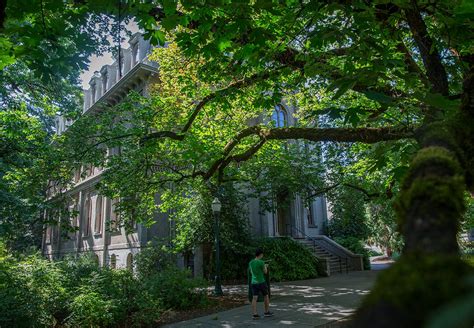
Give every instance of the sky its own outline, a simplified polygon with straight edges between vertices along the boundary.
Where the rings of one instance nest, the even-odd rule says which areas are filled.
[[[112,53],[107,53],[99,57],[93,54],[90,58],[90,64],[88,69],[84,71],[80,74],[80,79],[83,89],[89,89],[89,82],[91,78],[95,71],[99,71],[103,65],[112,64],[113,62]],[[137,24],[133,21],[129,22],[125,28],[132,33],[132,34],[139,31]],[[129,48],[128,39],[121,43],[123,48]],[[110,40],[112,43],[112,39],[110,36]]]

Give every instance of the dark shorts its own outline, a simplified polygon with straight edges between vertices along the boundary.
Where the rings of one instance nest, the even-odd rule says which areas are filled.
[[[264,296],[268,295],[268,292],[267,285],[264,281],[264,283],[256,284],[251,284],[252,291],[252,295],[255,296],[259,296],[257,295],[261,294]]]

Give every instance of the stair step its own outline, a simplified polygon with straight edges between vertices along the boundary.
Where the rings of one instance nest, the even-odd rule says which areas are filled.
[[[309,249],[315,257],[322,259],[326,261],[329,267],[331,274],[345,273],[352,270],[349,261],[346,262],[346,258],[341,258],[338,256],[317,245],[311,240],[300,238],[302,239],[294,239],[298,242]]]

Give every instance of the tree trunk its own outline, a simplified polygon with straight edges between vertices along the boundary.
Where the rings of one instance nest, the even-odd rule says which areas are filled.
[[[470,289],[465,278],[474,270],[460,259],[457,238],[460,220],[465,210],[464,193],[467,187],[472,190],[472,161],[474,150],[472,139],[474,134],[474,112],[472,104],[474,74],[470,71],[464,85],[465,96],[456,119],[440,121],[426,125],[420,132],[418,140],[420,145],[420,149],[412,162],[408,173],[404,180],[396,206],[399,228],[405,240],[405,245],[401,259],[390,268],[379,275],[376,285],[357,312],[351,325],[355,327],[423,327],[428,323],[428,319],[443,306],[465,294]]]

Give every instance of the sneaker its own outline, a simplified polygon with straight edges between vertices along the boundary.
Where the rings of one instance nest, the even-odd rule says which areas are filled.
[[[252,319],[253,317],[253,321],[254,320],[260,319],[260,315],[258,314],[253,314]]]
[[[273,312],[272,312],[268,311],[270,312],[265,312],[264,315],[266,317],[272,317],[274,315]]]

